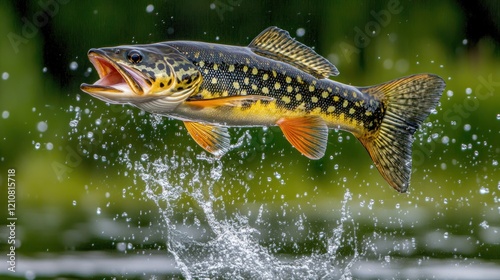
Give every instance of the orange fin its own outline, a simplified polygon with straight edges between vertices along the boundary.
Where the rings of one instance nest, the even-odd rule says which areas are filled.
[[[230,136],[226,127],[215,126],[194,122],[185,121],[184,123],[186,128],[193,139],[199,145],[208,152],[218,157],[222,156],[229,150],[230,146]]]
[[[277,123],[283,132],[286,139],[298,150],[307,157],[311,159],[319,159],[323,157],[326,150],[328,134],[328,127],[320,117],[302,117],[300,118],[283,118],[277,121]]]
[[[235,96],[216,98],[210,99],[196,100],[186,101],[185,104],[203,108],[206,107],[235,106],[242,106],[253,102],[262,101],[272,101],[275,99],[267,96],[251,95],[245,95],[243,96]]]

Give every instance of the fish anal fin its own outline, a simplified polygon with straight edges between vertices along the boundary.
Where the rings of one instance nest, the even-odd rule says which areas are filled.
[[[360,88],[361,91],[380,97],[385,102],[386,112],[380,126],[376,132],[358,138],[367,150],[380,173],[391,186],[398,191],[403,193],[407,191],[410,180],[412,168],[412,143],[414,139],[413,135],[425,119],[437,105],[445,87],[445,82],[440,77],[430,74],[418,74],[394,80],[383,84],[370,87]]]
[[[243,96],[235,96],[216,98],[211,99],[195,100],[189,100],[185,102],[185,105],[193,106],[201,108],[213,107],[230,106],[228,107],[242,106],[253,103],[259,101],[267,101],[269,102],[274,100],[274,98],[266,96],[252,95],[247,95]]]
[[[286,139],[298,150],[307,157],[311,159],[319,159],[323,157],[326,150],[328,134],[328,128],[324,121],[319,117],[303,117],[299,118],[283,118],[277,121],[278,126],[280,127]]]
[[[289,64],[320,79],[338,75],[339,73],[336,67],[325,58],[319,55],[313,50],[305,45],[293,39],[288,32],[277,27],[269,27],[255,37],[248,47],[255,53],[259,55],[284,62]]]
[[[220,157],[225,154],[229,150],[230,146],[230,136],[226,127],[217,126],[199,123],[195,122],[185,121],[184,124],[188,132],[196,143],[208,152],[218,157]]]

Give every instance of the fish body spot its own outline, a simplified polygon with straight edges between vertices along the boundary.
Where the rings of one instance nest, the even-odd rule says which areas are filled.
[[[278,82],[276,82],[274,86],[275,90],[279,90],[281,88],[281,84]]]
[[[302,100],[302,96],[300,93],[295,96],[295,97],[297,101],[301,101]]]
[[[316,103],[320,100],[315,96],[312,96],[314,97],[311,97],[311,101],[312,103]]]

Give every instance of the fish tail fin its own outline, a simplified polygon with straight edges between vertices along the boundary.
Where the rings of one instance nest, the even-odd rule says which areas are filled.
[[[408,188],[411,174],[412,163],[411,159],[412,153],[413,134],[437,105],[445,86],[444,80],[438,76],[431,74],[418,74],[401,78],[375,86],[359,88],[360,91],[379,98],[384,102],[385,113],[378,130],[371,134],[358,138],[367,150],[379,171],[384,178],[393,188],[402,193],[406,192]]]

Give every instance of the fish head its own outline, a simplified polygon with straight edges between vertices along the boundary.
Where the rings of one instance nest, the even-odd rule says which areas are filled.
[[[164,110],[174,108],[196,92],[202,81],[202,76],[197,67],[178,51],[168,46],[157,44],[145,45],[123,46],[108,48],[89,49],[88,57],[99,75],[99,79],[93,84],[84,83],[80,86],[81,90],[106,102],[120,104],[128,103],[140,107],[146,103],[160,99],[164,106]]]

